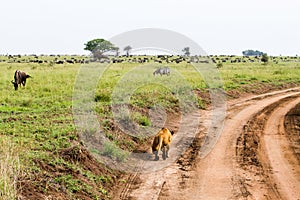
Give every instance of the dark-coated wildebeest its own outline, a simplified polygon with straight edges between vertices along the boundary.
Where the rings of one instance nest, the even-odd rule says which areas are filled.
[[[170,71],[169,67],[162,67],[164,68],[158,68],[155,72],[154,70],[153,74],[155,77],[158,73],[159,74],[162,76],[162,75],[166,75],[169,76],[170,75]]]
[[[26,80],[26,79],[31,77],[31,76],[26,74],[25,72],[18,70],[16,70],[14,76],[14,81],[11,81],[14,86],[15,90],[19,89],[18,88],[18,85],[22,86],[20,85],[22,84],[25,88]]]

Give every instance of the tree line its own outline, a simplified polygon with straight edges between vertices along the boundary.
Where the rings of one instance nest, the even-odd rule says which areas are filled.
[[[116,56],[119,56],[120,52],[119,53],[120,48],[116,46],[109,41],[104,39],[100,39],[98,38],[88,41],[85,45],[84,43],[85,47],[84,50],[87,50],[91,52],[94,58],[95,59],[100,60],[103,58],[108,58],[106,54],[104,53],[110,52],[114,52]],[[250,50],[250,49],[242,52],[244,56],[257,56],[262,57],[261,60],[262,62],[267,63],[269,58],[268,58],[267,54],[257,50]],[[181,50],[184,54],[184,56],[190,56],[190,49],[189,47],[185,47]],[[123,49],[126,54],[128,57],[132,48],[130,45],[128,45],[123,48]]]
[[[95,59],[99,59],[99,60],[103,58],[107,58],[107,55],[104,55],[109,52],[114,52],[116,56],[119,56],[120,51],[119,53],[120,48],[116,46],[109,41],[101,38],[102,39],[97,38],[89,41],[85,44],[84,43],[85,47],[84,50],[86,50],[90,51]],[[133,48],[129,45],[128,45],[123,48],[123,49],[126,54],[126,56],[129,56],[132,49]],[[185,47],[182,51],[183,51],[185,56],[190,56],[190,49],[189,47]]]

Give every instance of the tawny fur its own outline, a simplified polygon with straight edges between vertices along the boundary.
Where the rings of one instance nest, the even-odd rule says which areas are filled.
[[[152,151],[155,155],[155,160],[159,160],[159,156],[158,155],[161,150],[163,153],[162,157],[163,157],[164,161],[168,156],[169,158],[168,153],[170,146],[170,145],[172,141],[172,135],[175,133],[166,128],[162,128],[156,135],[154,138],[152,146]]]

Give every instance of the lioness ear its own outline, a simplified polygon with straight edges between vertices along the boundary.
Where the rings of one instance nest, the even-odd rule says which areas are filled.
[[[174,131],[170,131],[172,136],[173,134],[174,136]]]

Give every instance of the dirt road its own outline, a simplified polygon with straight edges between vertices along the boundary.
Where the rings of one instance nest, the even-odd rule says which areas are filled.
[[[211,123],[208,122],[210,118],[210,111],[201,111],[200,116],[200,126],[191,147],[186,150],[178,160],[171,165],[159,171],[148,173],[132,173],[116,195],[114,199],[171,199],[169,200],[199,199],[300,199],[300,169],[299,162],[294,150],[291,146],[284,127],[284,118],[287,113],[300,102],[300,88],[295,88],[231,101],[228,102],[225,124],[222,133],[218,141],[208,155],[201,155],[201,146],[203,149],[203,141]]]

